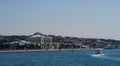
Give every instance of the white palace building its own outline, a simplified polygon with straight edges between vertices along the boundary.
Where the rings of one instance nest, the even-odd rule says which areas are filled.
[[[58,49],[59,45],[60,44],[52,42],[52,37],[48,36],[49,35],[44,35],[38,32],[35,33],[31,36],[30,36],[29,40],[31,44],[37,45],[41,46],[42,49]]]

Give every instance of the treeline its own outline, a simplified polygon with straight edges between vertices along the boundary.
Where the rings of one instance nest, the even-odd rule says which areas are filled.
[[[22,49],[20,50],[27,49],[41,49],[41,46],[36,45],[32,44],[26,45],[19,45],[15,44],[17,45],[4,44],[0,44],[0,50],[14,50],[14,49],[18,50]]]
[[[112,49],[116,48],[120,48],[120,40],[107,39],[103,39],[89,38],[84,38],[72,37],[66,36],[68,37],[59,36],[51,35],[47,35],[53,38],[53,42],[55,42],[60,43],[60,47],[58,48],[80,48],[80,46],[75,44],[80,44],[88,46],[92,48],[97,48],[98,47]],[[20,36],[16,35],[11,35],[13,36],[0,36],[0,47],[4,47],[2,48],[9,47],[3,44],[9,42],[15,41],[24,40],[28,41],[26,40],[28,40],[30,36],[26,36],[24,35]],[[31,45],[32,46],[24,46],[22,47],[33,48],[41,48],[39,46],[35,46]]]
[[[21,36],[15,35],[11,35],[13,36],[0,36],[1,37],[0,40],[0,44],[6,43],[9,42],[22,40],[26,40],[30,37],[28,36],[24,36],[26,35]]]

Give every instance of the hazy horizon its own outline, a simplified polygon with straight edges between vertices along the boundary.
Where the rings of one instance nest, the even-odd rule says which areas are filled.
[[[69,36],[87,38],[96,38],[115,39],[120,40],[120,30],[119,32],[120,25],[119,27],[120,22],[118,21],[120,21],[119,16],[120,18],[120,1],[118,0],[113,1],[113,0],[72,0],[0,0],[0,34],[3,35],[30,35],[36,32],[40,32],[44,34],[48,34],[65,36]]]

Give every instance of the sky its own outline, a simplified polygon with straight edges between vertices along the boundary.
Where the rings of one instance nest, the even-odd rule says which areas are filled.
[[[35,32],[40,32],[44,34],[60,35],[65,36],[69,36],[85,38],[99,38],[112,39],[116,39],[120,40],[120,0],[0,0],[0,35],[30,35],[34,33]]]

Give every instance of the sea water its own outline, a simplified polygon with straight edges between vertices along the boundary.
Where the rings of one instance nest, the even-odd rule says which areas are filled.
[[[42,52],[23,52],[7,53],[0,53],[0,66],[120,66],[120,50],[116,49],[118,50],[103,50],[104,56],[94,57],[90,55],[94,54],[95,51],[93,50],[76,50],[62,51],[58,51]]]

